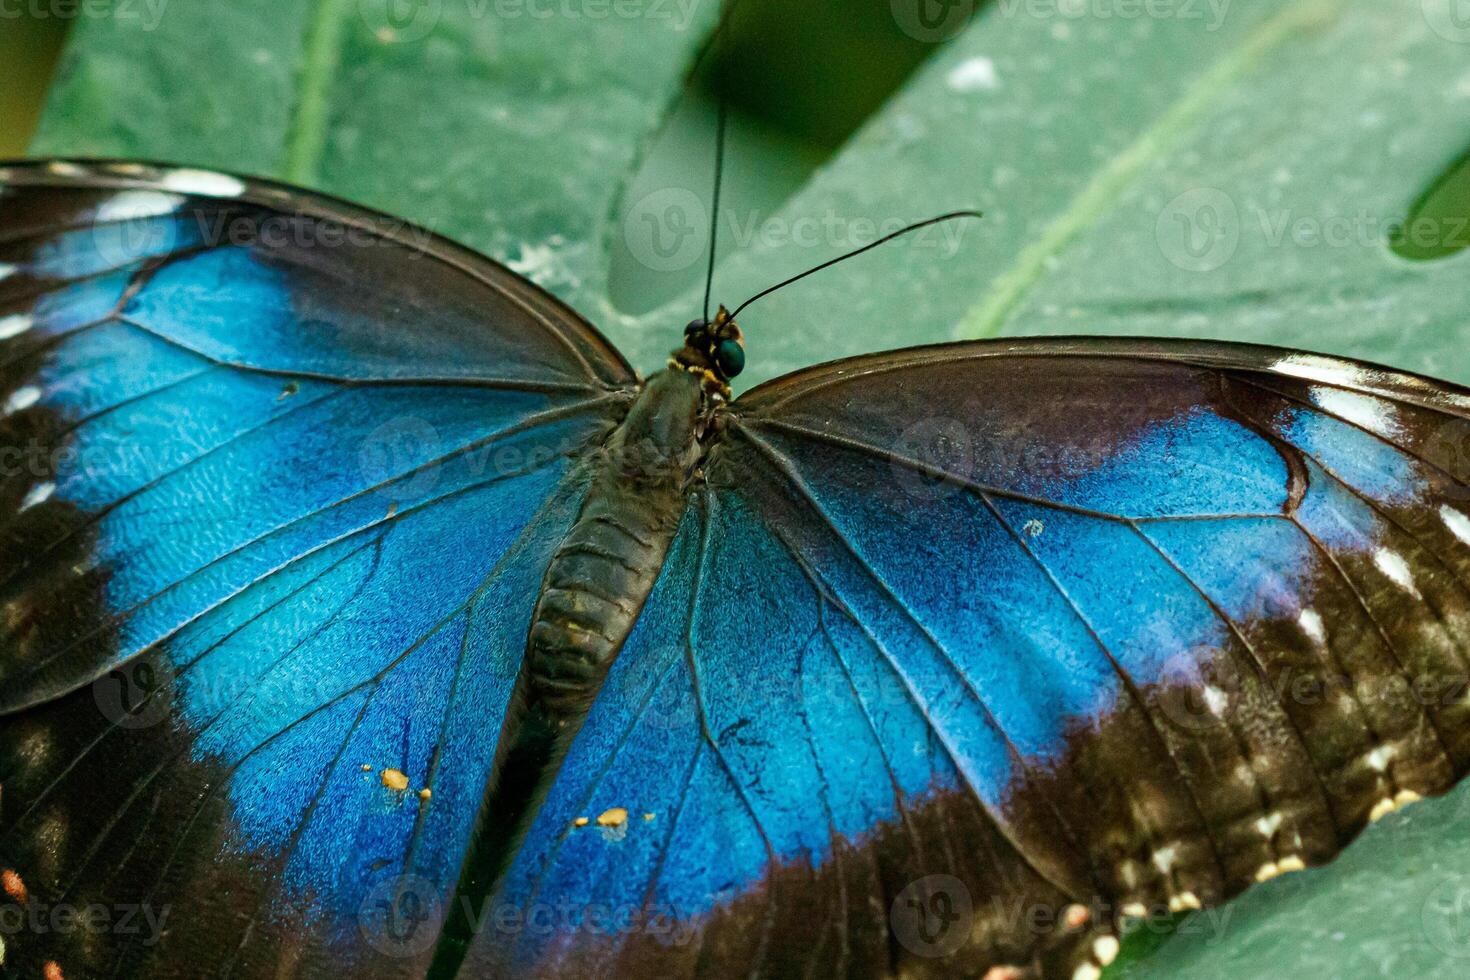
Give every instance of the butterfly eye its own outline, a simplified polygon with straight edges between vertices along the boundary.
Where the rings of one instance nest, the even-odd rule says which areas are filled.
[[[727,339],[720,342],[715,349],[715,356],[716,364],[722,374],[727,378],[732,378],[740,374],[745,365],[745,353],[742,345],[737,340]]]

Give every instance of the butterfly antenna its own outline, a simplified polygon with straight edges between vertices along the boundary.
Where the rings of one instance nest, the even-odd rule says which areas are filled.
[[[787,286],[834,265],[855,257],[902,236],[926,227],[947,221],[965,218],[983,218],[983,212],[971,210],[961,210],[944,214],[908,225],[880,238],[874,242],[822,263],[792,277],[761,291],[740,304],[729,318],[734,319],[746,308],[758,300]]]
[[[713,277],[716,263],[720,194],[722,184],[727,123],[727,111],[725,99],[720,99],[718,107],[714,176],[712,195],[709,240],[708,262],[703,307],[703,320],[709,321]]]

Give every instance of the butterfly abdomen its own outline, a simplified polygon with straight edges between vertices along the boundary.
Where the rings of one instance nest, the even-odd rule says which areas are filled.
[[[621,494],[595,494],[556,553],[548,569],[529,636],[526,667],[527,679],[533,699],[574,712],[591,702],[606,671],[632,627],[664,561],[672,534],[669,501],[643,498],[634,512],[617,504]]]
[[[699,384],[683,371],[665,371],[651,380],[602,451],[594,457],[595,475],[581,513],[549,563],[530,630],[523,678],[530,702],[543,704],[554,717],[575,718],[591,704],[609,667],[631,631],[663,565],[685,507],[688,475],[700,452],[696,434],[700,402]]]

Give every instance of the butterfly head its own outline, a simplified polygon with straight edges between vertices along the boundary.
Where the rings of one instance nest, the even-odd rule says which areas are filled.
[[[671,366],[700,376],[708,393],[726,399],[730,397],[729,382],[744,369],[745,355],[742,332],[725,307],[721,306],[714,320],[697,319],[690,322],[685,329],[684,345],[672,353]]]

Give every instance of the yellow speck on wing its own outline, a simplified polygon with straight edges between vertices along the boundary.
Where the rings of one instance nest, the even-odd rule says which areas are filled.
[[[574,820],[574,826],[579,827],[584,827],[588,825],[590,821],[587,817],[579,817]]]
[[[397,769],[384,769],[381,774],[381,779],[384,786],[395,791],[402,791],[407,789],[409,784],[407,776],[401,771]]]
[[[426,801],[432,798],[432,790],[429,788],[422,788],[418,794],[419,798]]]
[[[16,903],[25,904],[28,899],[27,889],[23,880],[18,873],[11,869],[5,869],[0,875],[0,889],[3,889],[4,893]]]
[[[363,772],[371,772],[374,767],[370,764],[362,764],[361,768]]]
[[[43,972],[44,980],[64,980],[64,974],[59,964],[55,961],[48,961],[43,968]]]
[[[597,820],[598,826],[610,828],[623,826],[626,822],[628,817],[628,811],[620,806],[608,809],[598,816]]]
[[[655,819],[655,814],[651,812],[642,814],[645,821],[651,821]]]

